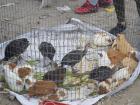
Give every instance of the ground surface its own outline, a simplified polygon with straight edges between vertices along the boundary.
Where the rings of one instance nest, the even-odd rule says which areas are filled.
[[[0,0],[0,5],[1,5],[9,3],[15,3],[15,5],[7,7],[0,7],[0,42],[13,38],[17,35],[20,35],[26,32],[32,31],[31,28],[36,28],[52,26],[57,24],[64,23],[68,18],[73,17],[78,18],[87,22],[94,24],[99,27],[107,31],[116,25],[117,20],[116,19],[115,13],[108,13],[106,12],[102,9],[100,9],[98,13],[95,14],[79,15],[74,14],[72,11],[67,13],[61,13],[57,11],[54,7],[44,8],[45,9],[40,9],[40,0]],[[129,41],[139,50],[140,50],[140,20],[137,14],[135,2],[132,0],[125,0],[126,4],[126,11],[127,25],[128,27],[125,33]],[[140,105],[139,103],[140,95],[139,89],[140,85],[140,79],[136,79],[138,80],[131,86],[127,89],[110,98],[107,98],[98,103],[97,105]],[[6,95],[2,95],[1,97],[0,95],[0,105],[20,105],[16,100],[14,101],[9,101],[7,96]],[[53,6],[61,6],[65,4],[69,5],[72,9],[73,8],[80,3],[74,2],[67,2],[63,0],[58,0],[61,2],[57,3]]]

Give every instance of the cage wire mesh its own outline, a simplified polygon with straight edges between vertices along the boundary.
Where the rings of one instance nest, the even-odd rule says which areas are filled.
[[[75,14],[73,11],[75,7],[82,5],[86,0],[62,0],[56,1],[50,0],[1,0],[0,3],[0,51],[1,59],[4,58],[4,59],[1,63],[1,72],[4,68],[4,74],[0,73],[2,77],[4,75],[7,84],[9,85],[5,87],[20,94],[29,94],[30,97],[39,96],[37,97],[43,96],[44,99],[62,101],[70,101],[82,99],[85,99],[89,97],[95,97],[101,94],[107,93],[115,89],[131,77],[131,75],[137,66],[137,61],[130,55],[126,56],[123,52],[115,51],[110,49],[114,40],[114,36],[106,32],[117,24],[117,19],[114,12],[110,13],[102,10],[95,13],[88,14],[84,15]],[[126,39],[122,37],[122,42],[118,39],[116,44],[121,45],[122,49],[119,51],[127,51],[134,50],[129,43],[138,48],[138,40],[140,39],[137,33],[139,30],[138,17],[136,10],[134,2],[130,0],[126,0],[126,18],[128,23],[125,32]],[[67,5],[72,9],[68,11],[59,10],[57,7],[62,6]],[[82,20],[84,23],[72,22],[71,20],[67,21],[67,20],[72,18],[76,18]],[[16,40],[16,42],[8,48],[9,43]],[[50,7],[46,7],[45,3],[49,3]],[[136,0],[137,4],[140,4],[138,0]],[[23,38],[28,38],[27,39],[17,40]],[[98,31],[95,26],[99,27]],[[6,53],[8,57],[5,59]],[[109,53],[109,50],[111,52],[111,56]],[[7,53],[5,52],[7,47]],[[90,26],[93,27],[86,28]],[[114,63],[112,63],[114,59]],[[121,61],[125,61],[121,63]]]

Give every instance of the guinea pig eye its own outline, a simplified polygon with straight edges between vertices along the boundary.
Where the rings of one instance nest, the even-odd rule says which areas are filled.
[[[22,82],[19,80],[17,80],[16,83],[18,85],[22,85]]]
[[[102,57],[103,57],[103,54],[102,53],[98,53],[99,56]]]

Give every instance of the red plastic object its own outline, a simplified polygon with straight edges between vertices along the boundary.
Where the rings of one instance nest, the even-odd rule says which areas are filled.
[[[39,105],[70,105],[68,104],[62,103],[54,101],[45,100],[45,101],[39,103]]]
[[[99,8],[98,2],[96,5],[92,5],[89,1],[90,0],[86,0],[86,1],[81,7],[77,7],[75,10],[75,13],[82,14],[89,13],[93,13],[98,11],[98,6]]]

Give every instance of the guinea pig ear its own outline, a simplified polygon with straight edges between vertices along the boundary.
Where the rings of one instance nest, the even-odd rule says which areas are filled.
[[[119,34],[118,33],[117,38],[119,41],[124,38],[124,35],[123,34]]]

